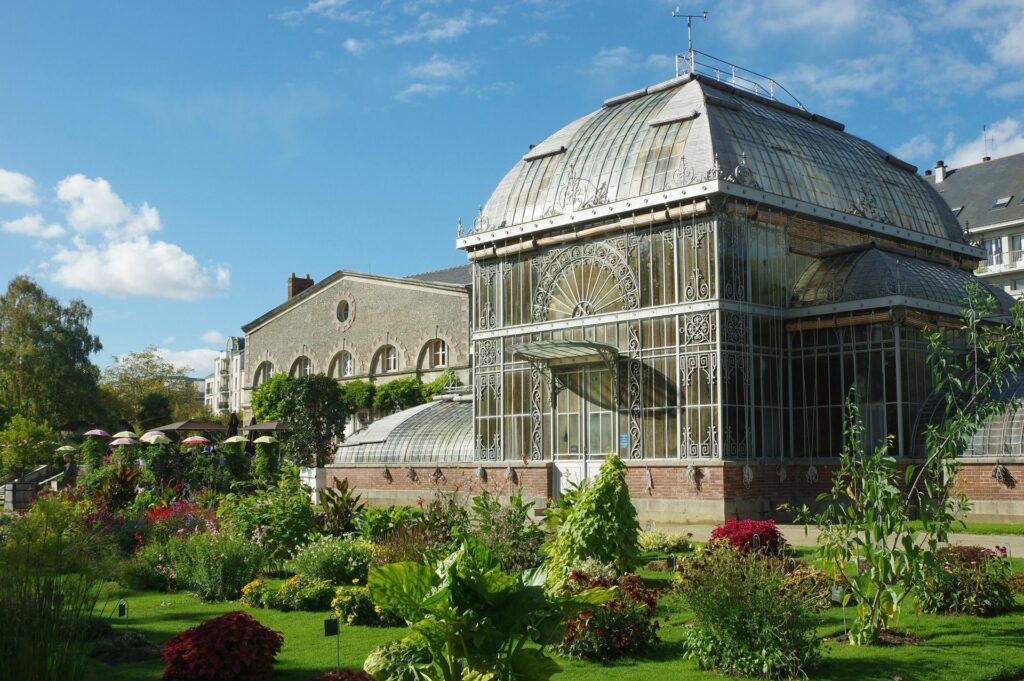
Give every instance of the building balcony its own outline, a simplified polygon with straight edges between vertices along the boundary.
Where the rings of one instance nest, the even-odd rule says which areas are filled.
[[[1002,254],[990,254],[978,267],[976,271],[977,275],[988,275],[1018,271],[1024,271],[1024,250],[1018,250]]]

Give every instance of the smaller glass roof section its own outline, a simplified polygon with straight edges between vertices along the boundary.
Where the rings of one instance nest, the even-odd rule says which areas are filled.
[[[995,201],[992,205],[992,209],[999,209],[1004,208],[1008,206],[1012,200],[1013,196],[1011,195],[1009,196],[1001,197],[995,200]]]
[[[1024,456],[1024,372],[1012,377],[995,398],[1006,404],[1006,408],[989,417],[971,438],[961,454],[968,457],[975,456]],[[930,425],[939,426],[943,422],[947,395],[934,393],[922,405],[915,426],[915,440],[913,452],[916,456],[926,455],[926,428]]]
[[[376,421],[350,437],[339,446],[335,454],[333,466],[353,463],[403,464],[472,462],[474,458],[473,433],[473,406],[469,396],[451,396],[390,415]]]
[[[870,245],[862,248],[845,249],[832,255],[816,259],[807,268],[793,287],[790,301],[795,308],[895,296],[903,296],[959,307],[966,294],[967,282],[974,281],[998,301],[1003,310],[1008,310],[1014,303],[1013,298],[1003,290],[983,282],[970,273],[948,265],[888,251]]]
[[[618,350],[614,346],[587,341],[572,341],[552,340],[527,343],[513,347],[513,355],[518,358],[527,362],[552,365],[569,364],[580,364],[590,362],[613,362],[618,355]]]

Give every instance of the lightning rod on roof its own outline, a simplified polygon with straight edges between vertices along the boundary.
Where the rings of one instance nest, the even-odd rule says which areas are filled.
[[[692,19],[707,19],[709,11],[705,10],[700,14],[682,14],[678,6],[672,13],[672,18],[686,18],[688,46],[686,57],[689,62],[689,69],[686,73],[693,73],[695,61],[692,38]],[[681,55],[677,55],[676,64],[676,77],[683,75],[679,68]]]

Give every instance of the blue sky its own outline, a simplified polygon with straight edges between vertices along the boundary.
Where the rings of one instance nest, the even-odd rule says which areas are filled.
[[[533,144],[613,95],[672,77],[674,53],[685,49],[685,24],[669,17],[677,3],[654,0],[508,0],[504,2],[299,0],[146,3],[5,0],[0,15],[0,278],[28,273],[63,300],[80,296],[95,310],[93,328],[106,346],[98,363],[153,344],[172,360],[205,375],[224,337],[283,300],[289,272],[321,278],[340,268],[401,275],[465,263],[454,244],[457,217],[468,223],[507,169]],[[985,151],[981,126],[988,125],[994,157],[1024,151],[1024,0],[846,0],[681,3],[688,12],[711,11],[695,28],[697,48],[777,78],[811,110],[845,122],[847,129],[924,168],[940,157],[955,166],[978,161]]]

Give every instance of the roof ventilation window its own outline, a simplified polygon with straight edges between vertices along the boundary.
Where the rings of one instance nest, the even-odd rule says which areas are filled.
[[[992,204],[992,209],[999,209],[1007,207],[1011,201],[1013,197],[1012,195],[1004,197],[999,198]]]
[[[952,211],[954,217],[958,217],[961,212],[963,211],[964,207],[965,206],[958,206],[960,207],[953,208]]]

